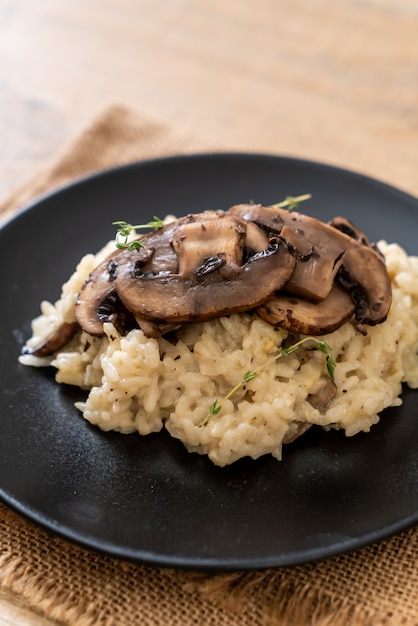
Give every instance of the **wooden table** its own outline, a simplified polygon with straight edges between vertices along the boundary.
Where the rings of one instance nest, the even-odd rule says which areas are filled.
[[[0,201],[43,166],[52,162],[67,143],[109,104],[124,104],[151,118],[195,134],[210,143],[239,150],[287,154],[319,160],[358,170],[418,195],[418,5],[416,0],[346,0],[338,3],[328,0],[176,0],[73,0],[65,2],[50,0],[0,0],[0,98],[1,104]],[[0,626],[24,626],[46,624],[44,620],[0,596]]]
[[[327,0],[260,0],[256,2],[237,0],[72,0],[64,3],[51,0],[0,0],[0,90],[1,106],[0,199],[56,156],[63,146],[102,109],[111,103],[124,103],[147,115],[237,149],[273,152],[319,159],[366,172],[418,194],[418,5],[416,0],[347,0],[337,3]]]

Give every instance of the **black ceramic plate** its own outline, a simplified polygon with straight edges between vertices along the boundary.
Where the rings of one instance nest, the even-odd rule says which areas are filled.
[[[374,240],[382,238],[400,242],[411,254],[418,254],[418,201],[396,189],[354,173],[316,163],[273,156],[223,154],[162,159],[112,170],[83,180],[37,201],[0,231],[1,305],[0,372],[2,393],[0,403],[0,496],[6,504],[50,531],[93,550],[142,563],[200,569],[257,568],[295,564],[356,549],[418,523],[418,462],[417,393],[406,390],[402,407],[386,411],[371,432],[348,439],[342,433],[313,430],[286,449],[282,463],[267,457],[255,461],[243,460],[223,470],[212,465],[206,458],[186,452],[182,444],[162,433],[146,437],[105,433],[85,422],[72,404],[83,395],[79,390],[55,384],[52,371],[28,368],[18,364],[18,355],[30,331],[30,320],[38,314],[41,299],[53,300],[83,254],[96,250],[115,235],[112,221],[123,218],[136,224],[171,212],[178,215],[210,209],[227,209],[231,204],[250,201],[273,203],[287,196],[310,192],[314,196],[302,209],[325,220],[337,215],[349,216]]]

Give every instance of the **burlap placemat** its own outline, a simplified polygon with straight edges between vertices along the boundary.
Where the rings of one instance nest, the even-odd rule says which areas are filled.
[[[224,574],[202,574],[141,566],[92,553],[53,536],[0,505],[0,592],[31,608],[40,615],[68,626],[118,625],[165,626],[211,625],[216,626],[259,626],[269,624],[288,626],[418,626],[418,529],[411,529],[378,544],[324,561],[291,568],[271,569],[260,572],[240,572]],[[0,216],[13,212],[32,197],[77,177],[102,168],[150,157],[209,149],[193,138],[179,135],[122,107],[112,107],[99,117],[61,156],[51,167],[40,173],[0,206]]]

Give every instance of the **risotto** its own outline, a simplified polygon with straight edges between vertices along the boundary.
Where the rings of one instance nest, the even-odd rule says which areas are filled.
[[[266,321],[257,309],[232,312],[210,319],[179,324],[172,333],[162,333],[152,336],[137,325],[124,332],[111,320],[103,322],[103,336],[96,336],[78,328],[58,350],[47,356],[35,356],[32,349],[65,323],[70,328],[74,324],[77,299],[89,276],[114,250],[113,241],[96,255],[90,254],[81,259],[74,273],[63,286],[61,296],[54,304],[45,301],[41,303],[41,315],[32,321],[32,335],[20,360],[25,365],[55,367],[57,382],[77,386],[87,390],[86,400],[76,405],[86,420],[102,429],[144,435],[166,429],[172,436],[181,440],[189,451],[207,455],[216,465],[224,466],[246,456],[254,458],[269,454],[281,460],[283,445],[311,425],[344,430],[347,436],[368,431],[386,407],[401,405],[402,384],[418,388],[418,257],[409,256],[398,244],[380,241],[378,246],[384,257],[392,289],[391,305],[385,321],[362,330],[352,315],[336,329],[323,333],[320,339]],[[331,394],[321,399],[321,395],[330,385],[329,356],[333,362]],[[298,349],[288,349],[300,342]]]

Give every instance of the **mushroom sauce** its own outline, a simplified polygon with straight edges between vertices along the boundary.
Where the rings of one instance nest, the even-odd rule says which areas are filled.
[[[327,224],[306,215],[274,206],[236,205],[225,212],[217,211],[167,219],[161,227],[138,238],[139,244],[118,249],[113,241],[96,255],[85,255],[66,284],[57,303],[41,302],[41,315],[32,321],[32,334],[19,359],[24,365],[56,367],[56,381],[88,389],[87,399],[76,405],[87,420],[103,429],[146,434],[166,428],[172,436],[179,438],[190,451],[207,454],[216,465],[225,466],[245,456],[255,458],[268,453],[280,460],[283,445],[302,435],[311,425],[341,429],[349,436],[370,429],[385,408],[401,404],[402,383],[418,388],[418,258],[407,255],[398,244],[370,243],[366,235],[346,219],[338,217]]]

